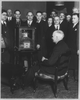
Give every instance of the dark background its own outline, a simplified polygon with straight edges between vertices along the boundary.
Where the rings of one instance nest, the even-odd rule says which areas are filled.
[[[46,11],[48,13],[48,17],[49,16],[51,12],[53,9],[53,8],[58,10],[62,10],[63,8],[67,8],[67,12],[70,13],[72,12],[72,8],[74,7],[75,2],[70,1],[72,2],[62,2],[65,4],[62,6],[55,6],[55,3],[57,2],[51,1],[46,1],[48,2],[44,1],[38,1],[40,2],[36,1],[38,2],[35,1],[31,2],[33,1],[28,2],[30,1],[22,1],[24,2],[20,1],[3,1],[2,4],[2,8],[7,10],[8,9],[12,9],[13,13],[15,11],[13,10],[19,9],[21,12],[21,18],[24,18],[25,20],[26,13],[29,11],[33,11],[34,15],[36,12],[37,11],[39,10],[43,12],[44,11]]]
[[[5,10],[9,9],[12,9],[13,13],[15,11],[13,10],[19,9],[21,12],[21,17],[24,18],[25,18],[27,12],[29,11],[33,11],[34,15],[35,14],[37,10],[44,11],[46,11],[46,2],[27,2],[29,1],[25,2],[27,1],[22,2],[16,1],[18,2],[9,2],[5,1],[7,2],[3,1],[2,4],[2,8],[7,9]]]
[[[67,8],[67,13],[71,14],[72,13],[72,9],[74,6],[74,2],[62,2],[65,4],[62,6],[57,6],[56,7],[55,2],[47,2],[46,5],[46,10],[48,14],[48,16],[49,16],[52,10],[55,9],[59,11],[65,9],[63,8]]]

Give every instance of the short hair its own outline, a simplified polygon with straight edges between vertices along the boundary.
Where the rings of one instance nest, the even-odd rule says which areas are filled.
[[[44,13],[47,14],[47,12],[45,11],[43,11],[42,14]]]
[[[6,10],[9,11],[7,10],[13,11],[11,9]]]
[[[47,18],[50,19],[50,18],[53,19],[51,16]]]
[[[8,12],[4,9],[2,9],[2,13],[6,12],[4,13],[6,13]]]
[[[54,31],[52,35],[55,35],[59,37],[58,39],[61,40],[63,40],[64,36],[64,32],[60,30],[55,30],[57,31]]]
[[[21,15],[21,11],[17,9],[17,10],[14,11],[14,15],[17,11],[19,11]]]
[[[37,11],[36,14],[39,13],[43,14],[42,13],[41,11]]]
[[[72,9],[73,13],[79,13],[79,9],[75,7]]]
[[[79,19],[79,13],[73,13],[72,16],[77,15]]]
[[[59,19],[59,16],[55,16],[54,18],[58,17]]]
[[[28,13],[32,13],[33,15],[35,14],[31,11],[29,11],[25,14],[28,15]]]

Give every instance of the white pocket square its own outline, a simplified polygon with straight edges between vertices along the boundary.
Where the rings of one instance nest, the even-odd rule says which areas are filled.
[[[77,29],[74,30],[77,31]]]

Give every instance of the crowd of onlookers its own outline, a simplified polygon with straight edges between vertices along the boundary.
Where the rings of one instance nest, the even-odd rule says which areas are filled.
[[[55,45],[52,41],[52,34],[55,30],[59,30],[63,31],[65,36],[64,39],[64,40],[72,50],[73,52],[78,53],[79,53],[79,49],[78,47],[79,41],[78,43],[79,33],[78,29],[79,25],[79,10],[77,8],[73,8],[72,10],[72,14],[71,15],[67,13],[66,15],[64,12],[62,12],[58,14],[54,11],[52,11],[49,17],[48,17],[46,12],[37,11],[35,16],[34,13],[32,11],[28,11],[26,14],[25,19],[21,19],[21,11],[19,10],[15,10],[13,14],[11,9],[6,10],[2,9],[1,22],[2,29],[1,33],[2,39],[2,48],[7,48],[11,56],[11,60],[13,63],[13,59],[14,53],[13,55],[14,48],[18,48],[18,43],[19,41],[17,39],[19,31],[19,27],[21,26],[26,27],[34,27],[36,28],[35,33],[35,41],[36,49],[39,50],[38,53],[38,59],[41,60],[42,56],[45,55],[48,57],[49,57]],[[29,57],[31,56],[27,54],[28,58]]]
[[[6,51],[7,51],[10,56],[9,63],[11,63],[11,65],[17,65],[21,66],[25,68],[26,75],[25,76],[25,81],[31,80],[35,74],[35,71],[40,70],[43,72],[45,72],[51,74],[55,73],[53,65],[51,68],[50,66],[55,64],[59,56],[66,51],[70,49],[71,50],[71,54],[70,67],[75,68],[73,69],[78,69],[78,64],[79,46],[79,11],[77,8],[73,8],[72,10],[72,14],[65,13],[63,12],[57,13],[53,10],[49,16],[49,18],[46,12],[37,11],[35,15],[34,14],[32,11],[28,11],[26,14],[25,19],[22,19],[21,16],[22,15],[20,10],[15,10],[13,14],[11,9],[6,10],[2,9],[1,16],[1,47],[2,57],[1,61],[3,65],[6,61],[8,57],[7,57],[4,55]],[[26,50],[24,45],[23,45],[24,49],[21,51],[19,51],[19,42],[20,28],[22,27],[26,29],[27,28],[34,28],[35,30],[34,34],[35,40],[35,51],[33,52],[22,52],[23,50],[27,51],[27,48]],[[34,65],[38,64],[40,66],[32,66],[32,64]],[[27,33],[24,29],[23,31],[25,31],[22,33]],[[24,37],[28,37],[29,33]],[[25,41],[23,38],[23,44]],[[6,59],[4,62],[4,58],[6,58]],[[46,67],[44,66],[48,66],[49,67]],[[43,61],[42,62],[42,63],[39,62]],[[12,69],[11,66],[10,68]],[[29,70],[27,69],[30,68]],[[43,62],[43,66],[42,64]],[[13,72],[15,72],[14,70]],[[10,72],[10,69],[9,70]]]

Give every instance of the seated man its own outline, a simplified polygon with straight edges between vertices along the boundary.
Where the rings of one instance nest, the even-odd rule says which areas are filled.
[[[63,40],[64,36],[64,34],[61,30],[57,30],[53,32],[52,37],[53,42],[56,44],[54,48],[53,47],[53,51],[49,59],[48,59],[44,57],[42,57],[42,61],[40,63],[39,61],[39,66],[37,65],[32,67],[26,75],[25,78],[25,82],[28,81],[26,82],[31,82],[35,75],[35,72],[39,71],[38,70],[42,73],[49,74],[54,74],[55,72],[55,64],[57,61],[59,56],[69,50],[69,49],[67,45]]]

